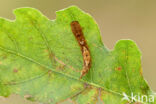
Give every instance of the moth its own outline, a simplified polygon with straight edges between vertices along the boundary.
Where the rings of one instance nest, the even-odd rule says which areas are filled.
[[[86,41],[83,33],[82,28],[79,23],[78,21],[72,21],[70,25],[71,25],[71,28],[72,32],[74,35],[80,47],[82,53],[83,59],[83,69],[81,70],[81,74],[80,79],[85,75],[86,75],[91,67],[91,58],[90,51],[88,47],[88,45]]]

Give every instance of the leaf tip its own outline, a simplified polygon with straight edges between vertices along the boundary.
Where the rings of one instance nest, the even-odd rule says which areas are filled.
[[[114,48],[116,50],[121,49],[125,49],[123,48],[127,49],[130,49],[141,55],[141,51],[139,49],[137,44],[135,44],[137,43],[132,40],[128,39],[124,40],[121,40],[117,41],[117,42]]]

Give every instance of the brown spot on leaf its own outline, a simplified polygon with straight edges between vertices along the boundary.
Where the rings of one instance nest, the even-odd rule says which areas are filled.
[[[18,69],[16,68],[12,70],[14,71],[12,72],[17,73],[18,71]]]
[[[120,66],[114,69],[117,70],[119,71],[122,70],[122,67]]]

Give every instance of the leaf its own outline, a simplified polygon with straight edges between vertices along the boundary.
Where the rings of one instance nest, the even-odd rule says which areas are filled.
[[[56,20],[50,20],[42,14],[37,10],[32,8],[20,8],[15,10],[16,20],[13,21],[2,18],[0,18],[0,96],[4,96],[6,97],[12,94],[18,94],[28,99],[33,101],[37,101],[48,104],[54,104],[63,102],[70,99],[71,103],[82,104],[94,104],[98,102],[106,104],[124,104],[131,103],[133,98],[131,97],[132,93],[139,96],[146,95],[148,98],[147,104],[154,104],[151,102],[151,96],[155,97],[152,91],[147,84],[142,75],[141,58],[141,54],[139,50],[134,42],[130,40],[122,40],[118,41],[113,50],[109,50],[103,45],[100,34],[99,29],[96,23],[90,15],[84,12],[75,6],[68,7],[69,8],[56,12]],[[90,50],[92,61],[92,65],[90,71],[81,79],[79,79],[80,75],[83,65],[83,57],[79,46],[71,30],[70,23],[75,20],[79,22],[83,29],[84,35]],[[141,100],[135,99],[139,102],[146,103],[146,99]],[[122,100],[125,96],[126,95],[129,100]]]

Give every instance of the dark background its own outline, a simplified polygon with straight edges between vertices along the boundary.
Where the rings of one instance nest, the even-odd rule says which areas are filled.
[[[146,79],[153,90],[156,91],[156,74],[155,76],[156,70],[155,66],[156,64],[156,10],[156,1],[154,0],[0,0],[0,17],[4,17],[10,19],[15,19],[15,17],[12,12],[14,8],[25,7],[31,7],[39,9],[46,16],[51,19],[55,19],[55,11],[65,8],[72,5],[76,5],[85,11],[92,15],[97,22],[100,28],[104,44],[110,49],[112,49],[115,44],[117,40],[124,39],[131,39],[135,41],[142,52],[142,62],[143,72],[145,79]],[[31,103],[16,95],[13,95],[8,98],[7,99],[2,97],[0,97],[0,104],[40,104],[38,103]]]

